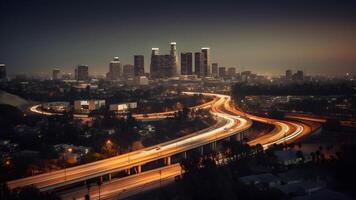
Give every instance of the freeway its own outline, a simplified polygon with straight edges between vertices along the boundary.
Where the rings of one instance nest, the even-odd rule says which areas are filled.
[[[218,123],[211,127],[193,134],[154,146],[103,160],[82,165],[39,175],[24,178],[8,182],[9,187],[13,189],[14,188],[33,185],[43,191],[54,189],[66,185],[105,175],[111,173],[135,167],[152,161],[169,157],[201,146],[231,136],[248,129],[253,124],[250,120],[223,112],[222,107],[226,107],[230,100],[230,96],[215,94],[203,94],[208,96],[212,96],[217,98],[211,106],[211,113],[218,119]]]
[[[145,190],[160,187],[157,184],[160,180],[173,181],[173,177],[181,174],[182,170],[178,164],[177,164],[157,169],[121,179],[117,179],[103,184],[102,186],[101,199],[117,199],[124,198],[130,195],[136,194]],[[310,133],[311,129],[307,126],[301,123],[265,118],[247,114],[231,105],[229,99],[223,103],[223,107],[212,107],[217,112],[222,112],[237,116],[244,116],[247,118],[264,123],[269,123],[274,125],[276,128],[269,133],[253,140],[247,143],[252,146],[257,144],[261,144],[265,150],[266,149],[273,144],[287,143],[288,142],[294,141]],[[84,199],[84,195],[87,194],[87,190],[84,186],[83,188],[78,188],[74,191],[65,191],[61,196],[61,198],[70,200],[74,197],[76,199]],[[91,199],[98,199],[99,195],[97,186],[94,187],[97,187],[90,190],[90,195]],[[212,94],[204,94],[208,96]]]
[[[173,115],[178,111],[176,110],[172,110],[174,111],[169,111],[156,113],[140,114],[133,114],[132,116],[136,118],[138,120],[157,119],[163,119]],[[33,106],[29,108],[29,111],[33,113],[43,115],[50,116],[59,115],[63,115],[62,113],[46,111],[41,108],[42,104],[36,104],[38,105],[33,105]],[[213,99],[205,103],[198,105],[190,107],[188,108],[193,109],[205,109],[210,108],[213,103],[218,99],[214,98]],[[81,114],[77,113],[73,115],[76,118],[84,118],[88,117],[88,114]]]
[[[274,130],[269,133],[254,139],[248,142],[249,145],[252,146],[259,144],[261,144],[265,150],[266,148],[275,144],[289,143],[293,142],[310,133],[311,132],[311,128],[305,124],[299,122],[295,122],[283,120],[272,119],[248,114],[235,107],[230,104],[228,110],[238,115],[241,115],[254,121],[257,121],[263,123],[271,124],[275,126]]]
[[[132,195],[151,189],[156,188],[173,181],[176,176],[180,175],[182,170],[179,163],[167,166],[133,175],[118,179],[112,180],[111,182],[103,183],[100,188],[100,199],[113,199],[124,198],[128,196]],[[88,193],[88,189],[86,186],[82,186],[82,187],[74,189],[70,191],[65,191],[59,194],[62,200],[71,200],[74,198],[77,200],[84,200],[84,196]],[[90,199],[99,199],[99,189],[97,185],[93,184],[89,189]]]

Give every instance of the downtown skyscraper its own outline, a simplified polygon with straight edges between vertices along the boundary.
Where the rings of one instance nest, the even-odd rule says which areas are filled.
[[[185,53],[181,53],[181,75],[192,75],[192,61],[193,57],[191,52],[187,52]]]
[[[212,71],[211,76],[216,78],[217,76],[218,78],[218,63],[212,63]]]
[[[160,61],[159,52],[159,48],[152,48],[151,55],[150,73],[150,77],[153,78],[158,78],[159,76]]]
[[[56,69],[58,68],[52,70],[52,80],[56,80],[60,79],[60,69]]]
[[[206,47],[202,47],[204,48],[201,48],[201,52],[195,52],[194,57],[195,61],[195,74],[200,77],[206,77],[211,75],[211,61],[210,48]]]
[[[204,47],[201,49],[202,55],[201,72],[202,75],[206,77],[206,76],[210,76],[211,74],[211,59],[210,48],[206,47]]]
[[[142,55],[135,55],[134,58],[134,72],[135,76],[143,76],[145,75],[144,66],[144,56]]]
[[[89,80],[89,69],[88,65],[78,65],[75,70],[75,79],[79,81]]]
[[[150,71],[150,77],[153,78],[166,78],[173,77],[177,75],[177,66],[178,60],[176,48],[176,44],[175,42],[171,42],[170,54],[160,55],[159,50],[159,48],[152,48],[151,58]]]
[[[0,64],[0,80],[5,80],[7,77],[6,65],[4,64]]]
[[[178,62],[178,58],[177,51],[176,42],[171,42],[170,45],[170,55],[171,59],[170,63],[171,67],[171,76],[176,76],[177,74]]]
[[[202,59],[202,53],[200,52],[195,52],[194,55],[194,70],[195,68],[194,73],[199,77],[203,76],[202,75],[201,73]]]
[[[120,61],[118,57],[114,57],[114,59],[110,62],[109,67],[109,72],[107,74],[107,79],[114,80],[118,80],[122,75],[122,69]]]

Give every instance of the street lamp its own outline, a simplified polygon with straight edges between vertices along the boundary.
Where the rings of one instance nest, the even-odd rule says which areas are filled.
[[[5,164],[6,166],[10,166],[11,162],[10,160],[6,160]]]
[[[160,188],[161,190],[161,186],[162,182],[161,184],[162,176],[162,170],[160,169],[159,173],[160,171]]]
[[[66,152],[65,150],[65,156],[64,171],[64,178],[66,182],[66,169],[67,155],[67,151],[70,153],[72,153],[73,149],[72,148],[68,148]]]

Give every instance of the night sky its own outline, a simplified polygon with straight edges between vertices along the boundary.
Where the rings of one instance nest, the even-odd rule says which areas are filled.
[[[133,63],[133,54],[144,54],[146,73],[149,67],[151,47],[159,47],[162,54],[168,53],[170,41],[176,41],[178,51],[199,51],[201,47],[211,47],[212,61],[226,67],[235,66],[238,71],[250,70],[263,74],[282,74],[287,69],[301,69],[310,74],[339,75],[349,72],[356,75],[356,1],[298,0],[269,1],[265,0],[227,1],[187,1],[183,0],[165,1],[150,0],[146,1],[107,1],[103,0],[91,1],[72,0],[68,1],[0,0],[0,63],[5,63],[10,74],[22,72],[50,72],[55,66],[66,72],[72,72],[76,64],[88,64],[91,74],[108,72],[108,64],[114,56],[118,56],[123,63]]]

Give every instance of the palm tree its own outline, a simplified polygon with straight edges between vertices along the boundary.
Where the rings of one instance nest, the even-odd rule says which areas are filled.
[[[315,152],[316,160],[317,158],[317,163],[319,163],[320,157],[321,152],[318,150]]]
[[[315,162],[315,154],[316,153],[312,152],[310,154],[312,158],[312,161]]]
[[[90,190],[91,184],[87,181],[86,180],[86,185],[88,193],[87,195],[89,198],[90,200]]]
[[[99,200],[100,200],[100,194],[101,190],[102,180],[100,177],[97,182],[97,183],[99,190]]]
[[[299,149],[296,153],[297,158],[300,158],[302,163],[303,161],[304,163],[304,156],[302,151],[300,150]]]

